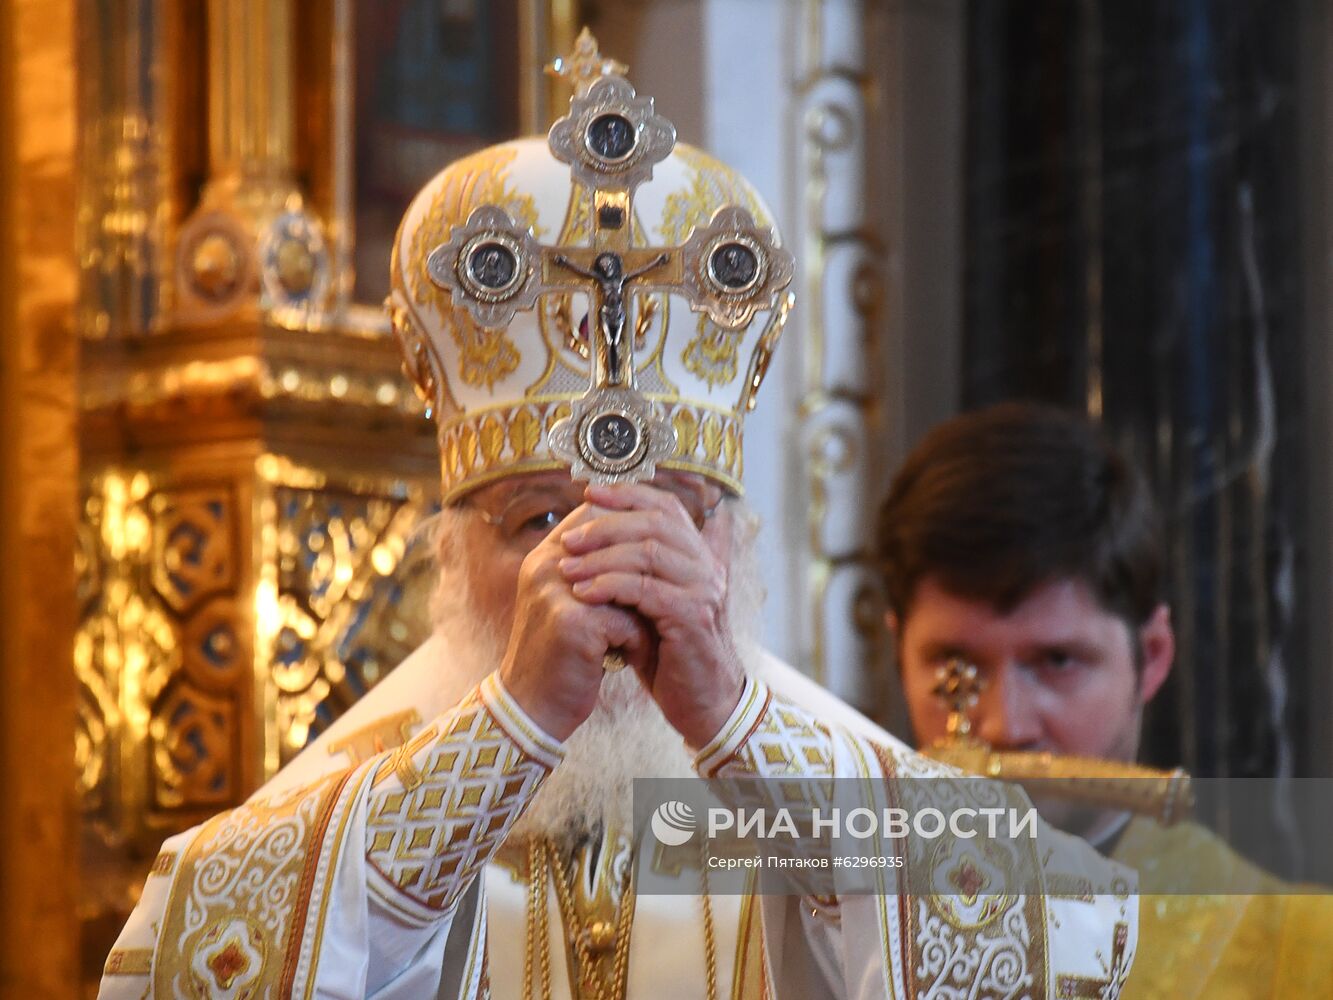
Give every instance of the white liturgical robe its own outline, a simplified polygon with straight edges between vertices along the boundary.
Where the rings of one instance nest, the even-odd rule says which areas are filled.
[[[442,682],[449,656],[445,641],[432,638],[244,805],[166,841],[147,879],[142,897],[107,961],[100,996],[105,998],[254,997],[514,998],[544,995],[527,943],[532,892],[523,849],[504,840],[543,780],[562,760],[561,746],[531,721],[493,675],[461,699]],[[1032,847],[1047,893],[1000,896],[967,914],[935,897],[898,893],[893,870],[881,870],[882,892],[819,897],[711,894],[703,895],[639,895],[632,902],[625,995],[630,998],[1000,998],[1117,997],[1136,945],[1137,905],[1132,876],[1073,839],[1044,828]],[[729,722],[695,762],[701,775],[832,776],[889,781],[944,772],[771,656],[762,658]],[[551,998],[600,995],[599,988],[574,988],[569,968],[578,966],[556,885],[542,879],[546,891],[547,977]],[[608,837],[581,875],[580,894],[594,900],[629,860],[630,839]],[[1077,871],[1126,888],[1125,894],[1091,894],[1071,889]]]

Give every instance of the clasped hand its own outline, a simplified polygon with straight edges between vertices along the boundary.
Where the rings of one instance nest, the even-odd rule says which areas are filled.
[[[738,702],[744,679],[727,616],[727,569],[713,547],[727,548],[729,527],[719,519],[709,520],[701,532],[675,494],[646,484],[587,487],[584,504],[569,514],[525,559],[519,577],[514,626],[500,674],[507,688],[531,716],[552,735],[563,740],[592,712],[604,673],[603,662],[609,650],[619,650],[671,724],[694,749],[714,738]]]

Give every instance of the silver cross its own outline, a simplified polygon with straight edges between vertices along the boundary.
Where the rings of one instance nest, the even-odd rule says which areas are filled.
[[[743,207],[723,206],[680,246],[637,248],[631,245],[633,195],[675,146],[675,126],[654,111],[652,98],[638,96],[623,76],[603,74],[571,100],[570,113],[553,124],[547,142],[555,158],[570,165],[573,180],[589,190],[593,198],[593,233],[590,247],[544,246],[497,205],[480,206],[427,258],[428,275],[485,328],[505,327],[518,311],[532,309],[542,294],[583,291],[592,303],[589,335],[592,359],[589,392],[572,404],[570,416],[552,426],[547,440],[553,454],[570,464],[572,477],[602,483],[637,481],[654,477],[658,463],[672,456],[677,443],[674,428],[638,389],[632,337],[626,334],[630,282],[637,293],[679,293],[720,327],[736,331],[748,325],[756,311],[771,309],[794,275],[794,258]]]

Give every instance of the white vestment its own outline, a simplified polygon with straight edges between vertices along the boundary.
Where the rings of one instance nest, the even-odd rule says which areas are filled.
[[[529,720],[493,676],[464,697],[450,687],[447,644],[438,636],[429,640],[244,805],[165,842],[132,915],[107,961],[100,997],[246,997],[520,998],[523,993],[529,888],[502,847],[505,835],[560,757],[560,746]],[[1044,828],[1035,846],[1047,894],[1005,897],[980,920],[956,920],[934,897],[897,894],[892,870],[882,872],[883,892],[815,901],[795,896],[710,895],[717,997],[968,998],[1116,997],[1132,962],[1138,924],[1132,876],[1071,838]],[[729,723],[696,763],[702,774],[818,775],[872,779],[941,774],[941,770],[788,666],[765,655]],[[627,998],[705,997],[707,980],[700,896],[638,895],[629,946]],[[547,885],[551,997],[570,998],[566,940],[554,888]],[[1099,883],[1124,885],[1123,894],[1090,894],[1071,887],[1075,873],[1099,872]]]

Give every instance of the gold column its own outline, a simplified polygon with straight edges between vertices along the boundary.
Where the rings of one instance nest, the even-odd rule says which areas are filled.
[[[292,107],[293,89],[293,14],[290,0],[210,0],[208,5],[209,61],[210,164],[214,183],[243,180],[247,198],[273,193],[281,198],[293,189],[291,178],[293,139]]]
[[[208,174],[198,206],[181,230],[176,261],[177,323],[193,326],[262,318],[292,329],[324,326],[345,282],[331,271],[334,259],[327,237],[328,224],[311,205],[294,178],[297,45],[311,40],[296,38],[296,11],[291,0],[209,0],[207,8],[207,56]],[[333,43],[346,48],[348,37],[334,33]],[[326,147],[324,156],[334,158],[337,151]],[[340,62],[330,53],[327,62]]]
[[[99,338],[130,337],[153,329],[166,305],[167,239],[175,208],[170,193],[169,159],[174,132],[169,113],[169,97],[176,84],[171,74],[155,76],[148,71],[154,53],[162,50],[166,26],[158,8],[162,0],[127,0],[113,4],[85,4],[78,19],[80,152],[79,189],[79,254],[82,286],[77,324],[84,336]],[[119,44],[104,44],[113,37]]]
[[[69,0],[0,0],[0,414],[0,605],[4,610],[4,628],[0,630],[0,768],[4,776],[0,815],[0,997],[26,1000],[69,997],[78,959],[75,908],[79,882],[74,784],[74,679],[68,667],[75,617],[72,543],[77,509],[76,369],[78,350],[72,322],[77,280],[75,249],[75,4]]]

